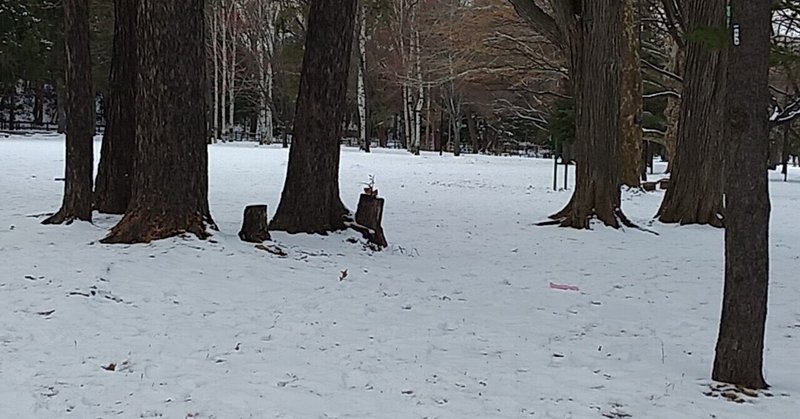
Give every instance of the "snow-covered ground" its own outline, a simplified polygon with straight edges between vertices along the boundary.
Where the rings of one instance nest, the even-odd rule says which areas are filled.
[[[772,276],[765,360],[770,394],[738,404],[707,396],[723,286],[723,231],[700,227],[674,227],[651,222],[663,192],[625,194],[624,209],[631,218],[660,234],[599,228],[591,232],[533,226],[567,202],[570,191],[552,192],[552,161],[535,159],[425,154],[418,158],[402,152],[378,150],[368,156],[347,148],[342,154],[341,179],[343,198],[352,208],[368,174],[374,174],[381,194],[387,199],[384,227],[392,248],[376,254],[346,240],[357,235],[349,231],[324,237],[273,233],[274,242],[289,254],[283,259],[237,240],[243,206],[255,202],[277,206],[287,162],[287,150],[238,143],[210,147],[211,211],[221,229],[209,242],[183,237],[135,247],[98,244],[116,217],[96,216],[94,225],[41,226],[39,214],[57,210],[62,197],[63,141],[62,136],[0,137],[0,418],[8,418],[520,418],[795,418],[800,407],[800,220],[800,170],[792,168],[789,184],[773,179]],[[580,292],[551,289],[550,283],[579,286]]]

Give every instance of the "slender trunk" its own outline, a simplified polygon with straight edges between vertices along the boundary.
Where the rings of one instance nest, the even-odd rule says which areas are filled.
[[[472,112],[468,112],[467,117],[467,125],[470,136],[470,140],[472,144],[473,152],[477,154],[479,151],[479,140],[475,120],[475,116]]]
[[[430,151],[433,150],[432,131],[432,118],[431,103],[431,99],[430,86],[428,89],[428,93],[426,96],[426,131],[425,135],[426,141],[426,150]]]
[[[91,222],[92,212],[93,136],[94,132],[90,50],[89,41],[89,0],[64,0],[63,4],[65,29],[67,100],[69,123],[67,128],[66,151],[65,187],[62,207],[57,213],[45,220],[43,224],[55,224],[70,223],[76,219]]]
[[[771,21],[771,1],[731,0],[730,4],[733,45],[730,51],[728,67],[727,118],[729,122],[726,145],[727,153],[725,184],[726,199],[725,216],[725,283],[720,325],[712,376],[714,380],[754,389],[767,388],[763,375],[763,358],[769,275],[769,232],[770,206],[765,143],[769,133],[768,122],[769,93],[768,88]]]
[[[359,61],[358,66],[357,95],[359,122],[359,142],[362,149],[366,152],[370,152],[367,128],[367,108],[366,85],[366,68],[367,64],[366,57],[366,43],[367,39],[366,32],[366,9],[362,3],[359,8],[358,41],[357,39]]]
[[[790,130],[791,124],[786,124],[784,127],[783,137],[782,156],[782,170],[781,172],[784,176],[784,181],[788,181],[788,164],[790,156]]]
[[[8,105],[9,113],[9,130],[15,130],[16,121],[17,99],[17,81],[15,80],[11,83],[11,87],[9,90],[9,107]]]
[[[640,187],[642,167],[642,113],[643,109],[642,84],[638,22],[636,18],[636,0],[624,0],[623,16],[624,44],[621,97],[621,107],[620,166],[621,170],[620,179],[623,185],[634,188]]]
[[[267,108],[266,75],[266,68],[265,48],[263,44],[263,40],[258,40],[257,48],[258,60],[257,64],[259,85],[259,104],[258,110],[259,110],[256,127],[256,135],[260,144],[267,144],[268,140],[266,124],[267,114]]]
[[[357,0],[317,0],[311,3],[308,19],[308,29],[296,111],[293,138],[290,150],[287,174],[280,202],[271,225],[271,229],[297,233],[301,232],[320,233],[344,228],[348,211],[340,199],[339,176],[340,142],[344,117],[348,74],[352,49]]]
[[[226,1],[222,0],[220,8],[220,25],[222,41],[221,42],[221,53],[222,57],[221,68],[220,115],[221,122],[220,127],[222,140],[226,140],[228,135],[228,128],[226,115],[227,103],[228,81],[228,55],[227,38],[228,16],[226,5]]]
[[[106,105],[106,129],[104,133],[94,195],[94,206],[100,213],[124,214],[130,202],[133,159],[135,153],[136,123],[136,49],[135,36],[137,0],[115,0],[114,42],[113,46],[108,99]]]
[[[200,238],[207,237],[206,226],[212,223],[208,202],[208,156],[205,136],[206,124],[206,79],[205,68],[206,58],[204,0],[174,0],[170,1],[140,1],[137,8],[136,43],[137,47],[136,132],[136,154],[134,158],[131,204],[122,219],[102,242],[109,243],[142,243],[192,232]]]
[[[65,81],[60,77],[56,80],[57,108],[56,112],[57,124],[57,132],[62,134],[67,132],[67,106],[68,96],[66,90]],[[11,116],[10,120],[13,127],[14,116],[12,107],[11,109]],[[13,92],[11,98],[13,104]]]
[[[667,105],[664,112],[667,126],[664,138],[664,145],[668,164],[666,172],[671,174],[673,162],[675,158],[679,123],[681,111],[681,99],[673,96],[667,96]],[[683,75],[684,52],[676,42],[672,41],[670,48],[670,57],[669,68],[674,74]]]
[[[37,83],[35,90],[33,113],[33,124],[38,127],[43,125],[44,107],[44,91],[42,83]]]
[[[220,92],[219,79],[220,74],[219,67],[218,42],[219,42],[218,23],[218,9],[216,5],[212,9],[212,47],[214,74],[214,89],[213,112],[213,138],[215,142],[219,140],[220,135],[219,118],[220,111],[219,104],[219,96]]]
[[[260,144],[268,144],[272,142],[273,134],[273,94],[274,78],[272,62],[273,58],[276,20],[279,9],[278,4],[273,2],[262,2],[258,3],[259,10],[259,21],[267,22],[262,34],[260,31],[256,41],[258,56],[257,60],[259,87],[259,108],[257,132]]]
[[[273,114],[274,98],[273,94],[275,78],[273,62],[275,55],[276,28],[278,16],[280,12],[280,3],[276,2],[269,3],[269,14],[268,18],[266,46],[267,46],[266,65],[266,78],[265,89],[266,93],[265,116],[265,129],[268,143],[272,142],[274,131]]]
[[[421,132],[421,126],[422,112],[424,104],[424,87],[421,64],[421,52],[420,33],[417,27],[416,10],[416,5],[413,16],[414,32],[413,30],[414,66],[415,75],[414,79],[417,84],[417,92],[416,103],[414,109],[414,117],[413,150],[414,155],[420,155]]]
[[[449,100],[451,112],[450,113],[450,120],[452,128],[452,134],[451,138],[454,156],[460,156],[461,150],[461,119],[462,117],[460,109],[460,104],[457,103],[453,97],[453,93],[451,91],[451,96]]]
[[[237,50],[236,39],[236,33],[232,24],[230,28],[231,36],[231,49],[229,81],[228,87],[229,89],[229,119],[228,126],[231,134],[234,134],[235,122],[235,87],[236,65],[236,54]]]
[[[695,35],[687,41],[682,105],[675,158],[673,162],[670,184],[658,213],[659,220],[665,223],[696,224],[707,224],[718,227],[723,225],[722,209],[723,179],[723,167],[722,146],[725,121],[724,117],[726,77],[725,52],[723,46]],[[716,30],[724,31],[727,0],[687,0],[685,8],[688,32]]]

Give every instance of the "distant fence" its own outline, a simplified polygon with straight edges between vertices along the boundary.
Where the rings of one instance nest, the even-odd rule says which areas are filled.
[[[46,122],[39,124],[30,121],[12,121],[0,120],[0,131],[7,132],[26,132],[35,131],[58,132],[58,123]],[[97,124],[95,130],[96,134],[102,134],[105,130],[105,124]]]

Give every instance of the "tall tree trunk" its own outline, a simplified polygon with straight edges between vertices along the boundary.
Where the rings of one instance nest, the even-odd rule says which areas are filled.
[[[426,143],[426,149],[429,151],[433,151],[434,148],[432,134],[433,136],[433,118],[431,104],[431,89],[429,86],[428,90],[428,94],[426,96],[426,129],[425,133]]]
[[[233,136],[232,140],[235,140],[235,134],[234,130],[235,126],[235,87],[236,65],[236,58],[237,48],[235,26],[230,24],[231,40],[230,45],[231,43],[230,69],[228,87],[229,101],[228,103],[229,107],[228,112],[229,110],[228,128]],[[232,4],[231,8],[235,9],[235,4]]]
[[[342,134],[342,122],[344,118],[348,74],[352,49],[354,28],[357,4],[357,0],[314,0],[311,4],[308,19],[308,29],[296,111],[293,140],[291,145],[287,174],[280,202],[270,229],[298,233],[320,233],[345,228],[344,217],[349,213],[340,198],[339,177],[340,142]]]
[[[261,144],[267,144],[272,143],[274,127],[273,126],[273,99],[274,71],[272,63],[274,52],[276,25],[277,16],[279,12],[279,3],[269,2],[260,2],[258,6],[261,19],[266,21],[266,27],[257,39],[258,50],[259,90],[259,107],[258,126],[259,140]]]
[[[64,198],[61,209],[54,215],[44,220],[43,224],[53,224],[70,223],[76,219],[84,221],[91,221],[92,213],[93,138],[94,131],[90,49],[89,42],[89,25],[88,0],[64,0],[63,4],[65,32],[66,60],[67,101],[69,120],[66,139],[66,161]]]
[[[135,153],[136,123],[136,102],[135,98],[136,80],[136,49],[135,36],[137,0],[115,0],[114,46],[113,46],[108,99],[106,105],[107,117],[96,181],[94,197],[94,206],[100,213],[123,214],[126,210],[130,201],[133,158]]]
[[[68,96],[65,80],[59,76],[56,80],[56,114],[57,132],[62,134],[67,132],[67,118]],[[13,123],[13,113],[12,113],[10,121]],[[13,91],[12,93],[12,100],[13,98]],[[13,112],[13,108],[12,108],[11,112]]]
[[[475,120],[475,114],[468,111],[467,114],[467,124],[471,142],[473,150],[473,153],[479,153],[480,144],[480,140],[479,138]]]
[[[621,145],[620,162],[621,172],[620,179],[622,184],[626,186],[636,188],[640,187],[642,168],[642,115],[643,107],[641,63],[639,50],[640,48],[638,22],[636,18],[636,0],[624,0],[623,24],[624,38],[624,44],[621,98]]]
[[[367,111],[366,76],[367,65],[366,48],[367,37],[366,33],[366,9],[363,3],[359,7],[358,39],[357,40],[359,61],[358,62],[357,96],[359,119],[359,142],[363,151],[370,152],[367,124]]]
[[[216,4],[212,7],[212,58],[214,70],[214,79],[213,120],[213,140],[214,142],[218,141],[220,136],[219,119],[219,95],[220,91],[219,86],[219,67],[218,44],[219,40],[218,27],[218,15],[219,13]]]
[[[136,120],[136,154],[134,158],[131,204],[123,218],[103,241],[107,243],[131,243],[148,242],[189,232],[203,238],[207,236],[206,225],[212,223],[208,202],[208,158],[205,134],[206,124],[205,93],[206,89],[204,0],[166,0],[162,1],[140,1],[138,7],[136,33],[138,80],[136,94],[137,105]]]
[[[9,90],[9,103],[8,107],[9,111],[9,130],[16,130],[16,122],[17,100],[17,81],[16,79],[12,81],[11,86]]]
[[[220,117],[221,123],[220,127],[221,133],[221,137],[223,140],[227,139],[228,133],[228,128],[226,114],[227,105],[228,79],[228,59],[227,52],[228,50],[227,43],[228,13],[225,0],[222,0],[220,7],[220,21],[219,21],[222,40],[221,41],[221,57],[222,55],[220,74],[221,78],[220,105]]]
[[[771,20],[771,1],[730,0],[733,44],[730,53],[728,68],[727,118],[730,124],[727,143],[725,229],[725,284],[721,320],[712,376],[714,380],[756,389],[767,388],[763,375],[763,356],[768,289],[770,204],[766,163],[766,143],[768,136],[768,87]]]
[[[420,33],[417,21],[417,9],[419,6],[418,4],[414,6],[412,23],[413,27],[412,37],[413,41],[414,73],[414,79],[417,85],[416,102],[413,109],[413,113],[414,117],[413,122],[413,154],[420,155],[421,139],[421,134],[422,112],[424,104],[424,87],[421,62],[421,56],[422,48],[420,40]]]
[[[460,156],[461,152],[461,130],[462,126],[461,119],[461,115],[459,114],[451,119],[453,133],[452,137],[453,143],[453,153],[455,157]]]
[[[682,104],[675,158],[671,166],[672,171],[670,185],[658,213],[659,220],[665,223],[696,224],[707,224],[718,227],[722,227],[723,159],[721,148],[725,122],[724,116],[726,77],[725,71],[726,53],[716,32],[724,32],[727,0],[686,0],[685,9],[688,33]]]
[[[44,87],[41,83],[37,83],[35,89],[34,103],[33,112],[33,125],[39,127],[43,125],[44,107]]]
[[[784,181],[787,181],[788,173],[788,164],[790,157],[790,135],[791,123],[784,125],[783,133],[782,158],[782,167],[781,172],[784,176]]]
[[[581,17],[570,36],[570,72],[576,104],[576,187],[570,202],[563,210],[551,217],[565,227],[588,229],[592,218],[596,217],[606,225],[616,228],[627,221],[621,211],[619,155],[621,69],[623,61],[622,2],[611,0],[583,0],[581,4]]]
[[[664,143],[665,151],[668,163],[666,172],[671,174],[673,162],[675,158],[678,132],[681,110],[681,99],[671,95],[667,97],[667,105],[664,112],[666,120],[666,129],[664,137]],[[669,48],[670,56],[669,68],[675,75],[683,75],[684,51],[675,41],[670,39],[671,43]]]

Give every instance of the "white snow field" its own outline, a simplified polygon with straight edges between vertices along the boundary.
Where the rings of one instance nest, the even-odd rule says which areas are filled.
[[[645,418],[792,419],[800,416],[800,170],[793,167],[788,184],[772,173],[772,273],[765,361],[770,391],[740,404],[704,395],[709,389],[723,283],[723,232],[712,228],[667,226],[651,221],[664,193],[625,193],[624,210],[633,220],[660,234],[598,227],[589,232],[534,225],[568,201],[571,191],[552,192],[552,161],[522,158],[425,154],[418,158],[401,151],[376,150],[370,155],[343,149],[341,168],[342,197],[352,209],[367,175],[374,173],[381,195],[387,198],[384,226],[391,248],[377,254],[349,241],[354,231],[323,236],[273,234],[274,242],[289,254],[281,258],[237,240],[244,205],[267,202],[272,214],[279,200],[288,154],[284,149],[246,144],[223,144],[210,146],[210,196],[212,213],[221,228],[208,242],[189,237],[131,246],[97,243],[118,218],[96,214],[94,225],[40,226],[41,214],[55,211],[61,202],[64,153],[61,135],[0,137],[0,418],[573,418]],[[578,292],[552,289],[550,283],[580,287]]]

